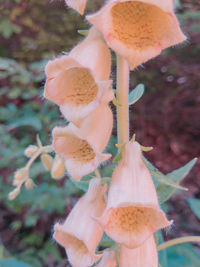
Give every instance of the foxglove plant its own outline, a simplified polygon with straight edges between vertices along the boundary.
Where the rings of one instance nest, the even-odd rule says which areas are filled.
[[[42,163],[46,169],[51,171],[52,178],[59,179],[63,177],[66,170],[73,182],[79,185],[83,176],[93,173],[97,176],[86,181],[89,185],[84,195],[78,201],[63,223],[57,222],[54,227],[53,237],[59,244],[65,248],[68,258],[73,267],[83,267],[95,266],[104,267],[158,267],[158,250],[181,242],[194,241],[199,241],[200,237],[192,237],[181,239],[176,239],[157,246],[154,234],[159,230],[170,226],[173,222],[168,220],[160,205],[156,189],[157,184],[173,188],[183,188],[157,171],[145,159],[142,152],[150,150],[129,137],[129,69],[133,69],[158,55],[166,48],[183,42],[186,38],[180,28],[179,23],[173,10],[173,0],[168,0],[110,0],[96,13],[86,17],[92,25],[88,32],[88,36],[67,54],[49,61],[45,68],[46,80],[44,91],[44,97],[58,105],[63,116],[70,123],[63,127],[55,127],[52,132],[52,145],[44,147],[37,136],[38,146],[29,146],[25,151],[25,155],[30,158],[26,166],[15,173],[13,184],[16,188],[8,195],[11,200],[18,195],[23,184],[28,190],[35,185],[29,175],[30,167],[37,157],[41,156]],[[117,108],[117,116],[118,154],[113,161],[118,163],[110,177],[102,177],[98,168],[101,163],[111,158],[111,154],[104,153],[112,132],[113,122],[113,116],[109,104],[111,100]],[[110,79],[111,63],[110,47],[117,55],[117,90],[112,89],[112,83]],[[82,14],[86,4],[86,0],[66,0],[66,4]],[[143,94],[135,89],[131,95]],[[54,159],[49,155],[53,150],[56,154]],[[109,242],[103,246],[105,237]],[[130,102],[135,103],[137,99]]]

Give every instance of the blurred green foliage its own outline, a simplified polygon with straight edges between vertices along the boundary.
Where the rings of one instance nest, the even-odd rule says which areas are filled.
[[[73,11],[64,7],[64,1],[32,0],[7,0],[0,3],[0,88],[0,196],[0,204],[6,223],[2,225],[3,230],[12,232],[11,242],[7,242],[4,247],[0,245],[0,267],[26,267],[31,266],[38,267],[49,266],[53,263],[56,267],[63,259],[59,249],[51,240],[50,230],[56,218],[64,216],[70,207],[70,203],[74,203],[78,197],[87,189],[87,181],[91,176],[85,177],[82,183],[78,184],[70,179],[58,182],[52,180],[39,161],[34,164],[31,170],[31,175],[37,186],[31,191],[22,190],[19,196],[12,202],[8,200],[7,195],[12,189],[12,178],[14,171],[25,165],[24,149],[30,144],[35,143],[35,137],[38,132],[43,143],[48,145],[51,141],[50,134],[51,130],[55,125],[64,124],[57,107],[47,101],[43,101],[44,67],[48,58],[68,50],[82,38],[77,33],[77,29],[84,29],[88,27],[84,20]],[[159,253],[162,267],[173,267],[177,266],[194,267],[200,266],[200,262],[196,250],[190,245],[186,244],[171,248]],[[195,159],[182,168],[165,176],[147,161],[146,163],[152,174],[160,195],[160,201],[164,202],[175,192],[176,188],[163,183],[163,178],[172,183],[177,183],[182,180],[194,164]],[[183,13],[182,6],[182,1],[176,1],[180,20],[184,23],[188,22],[190,30],[196,34],[200,33],[200,12],[189,7]],[[195,199],[188,199],[188,204],[199,219],[199,201]],[[101,170],[102,175],[106,177],[110,176],[117,163],[113,163],[108,166],[103,166]],[[112,137],[107,151],[114,155],[117,151],[115,147],[116,138]],[[105,234],[100,245],[104,247],[113,242]],[[144,93],[141,87],[139,94],[132,95],[132,103]],[[94,1],[89,8],[93,9],[99,7],[99,1]],[[158,244],[163,242],[162,235],[160,231]],[[162,192],[167,192],[166,196]]]

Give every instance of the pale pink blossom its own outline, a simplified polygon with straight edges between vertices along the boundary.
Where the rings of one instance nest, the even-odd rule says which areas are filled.
[[[85,117],[97,107],[105,98],[105,94],[110,95],[110,89],[112,81],[108,80],[110,75],[111,61],[110,53],[102,38],[100,33],[93,27],[90,30],[87,38],[75,47],[68,55],[64,55],[54,60],[49,61],[46,66],[45,71],[47,78],[45,85],[44,96],[49,100],[55,103],[59,106],[61,111],[67,120],[74,122]]]
[[[180,28],[178,21],[173,10],[173,0],[111,0],[105,4],[101,10],[94,14],[86,17],[103,35],[108,45],[118,54],[126,58],[129,63],[131,69],[151,59],[160,54],[162,50],[168,47],[173,46],[182,42],[186,39]]]
[[[99,164],[111,157],[111,154],[104,154],[96,149],[99,140],[96,140],[96,145],[91,143],[87,136],[86,137],[80,128],[76,127],[72,122],[65,127],[55,127],[52,132],[53,138],[53,145],[54,151],[64,159],[66,168],[69,174],[78,182],[83,176],[88,174],[92,172],[97,168]],[[103,144],[105,142],[102,138]],[[98,146],[102,146],[101,144]]]
[[[120,264],[119,262],[120,267],[158,267],[158,254],[156,244],[153,236],[152,236],[146,240],[142,245],[137,248],[133,249],[129,249],[126,247],[122,245],[120,251]]]
[[[115,267],[117,266],[116,255],[115,251],[114,251],[110,249],[105,249],[103,253],[103,255],[99,263],[96,267]]]
[[[103,152],[109,141],[112,132],[113,124],[113,115],[111,110],[109,106],[103,103],[98,106],[94,111],[81,121],[78,125],[80,128],[83,137],[89,141],[99,152]]]
[[[103,226],[106,233],[115,241],[130,248],[135,248],[139,246],[153,234],[157,230],[168,226],[173,222],[167,220],[165,213],[160,209],[156,192],[155,187],[150,174],[142,159],[142,154],[140,146],[137,142],[130,142],[125,145],[122,156],[122,159],[118,165],[114,170],[108,195],[107,206],[102,216],[97,219]]]
[[[54,227],[54,234],[53,236],[56,241],[65,248],[69,260],[71,264],[75,267],[87,267],[92,265],[102,256],[95,253],[96,249],[102,237],[103,233],[103,229],[93,218],[93,216],[100,216],[102,213],[105,207],[104,195],[106,190],[106,186],[101,186],[101,178],[93,178],[90,182],[89,188],[86,194],[80,199],[78,201],[72,210],[63,224],[56,223]]]

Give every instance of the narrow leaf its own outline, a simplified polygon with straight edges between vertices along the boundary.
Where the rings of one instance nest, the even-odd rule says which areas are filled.
[[[192,198],[188,198],[187,201],[194,214],[198,217],[199,220],[200,218],[200,200],[198,199]]]
[[[30,126],[34,128],[39,131],[40,129],[41,131],[42,126],[40,120],[36,117],[23,117],[15,121],[7,126],[7,130],[12,130],[19,127]]]
[[[197,160],[197,158],[195,158],[182,167],[166,175],[166,176],[168,180],[169,181],[173,183],[177,183],[177,184],[184,179],[193,167],[195,164]],[[157,186],[157,192],[159,197],[160,203],[167,201],[176,190],[176,188],[166,185],[162,184]]]
[[[179,267],[177,266],[186,267],[195,267],[200,266],[200,259],[199,255],[193,246],[189,244],[182,244],[180,245],[174,246],[167,249],[168,261],[168,266],[173,267]]]
[[[158,186],[161,184],[167,185],[177,189],[183,190],[187,190],[188,189],[179,185],[179,184],[172,181],[166,176],[168,175],[165,175],[162,173],[154,166],[145,158],[143,157],[144,160],[146,165],[150,172],[153,178],[155,185]]]
[[[12,259],[8,259],[6,260],[0,260],[0,266],[3,267],[30,267],[32,266],[28,264],[17,260]]]
[[[143,96],[145,89],[144,84],[138,84],[129,94],[129,105],[131,105],[135,103]]]

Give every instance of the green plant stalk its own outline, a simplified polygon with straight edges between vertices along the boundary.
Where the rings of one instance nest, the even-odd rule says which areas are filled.
[[[200,242],[200,236],[189,236],[187,237],[183,237],[174,239],[166,242],[158,246],[158,251],[162,250],[175,245],[189,242]]]
[[[117,106],[117,128],[118,144],[124,144],[128,142],[129,140],[129,105],[128,101],[129,89],[129,69],[128,62],[122,56],[118,55],[117,56],[117,100],[120,105]]]

